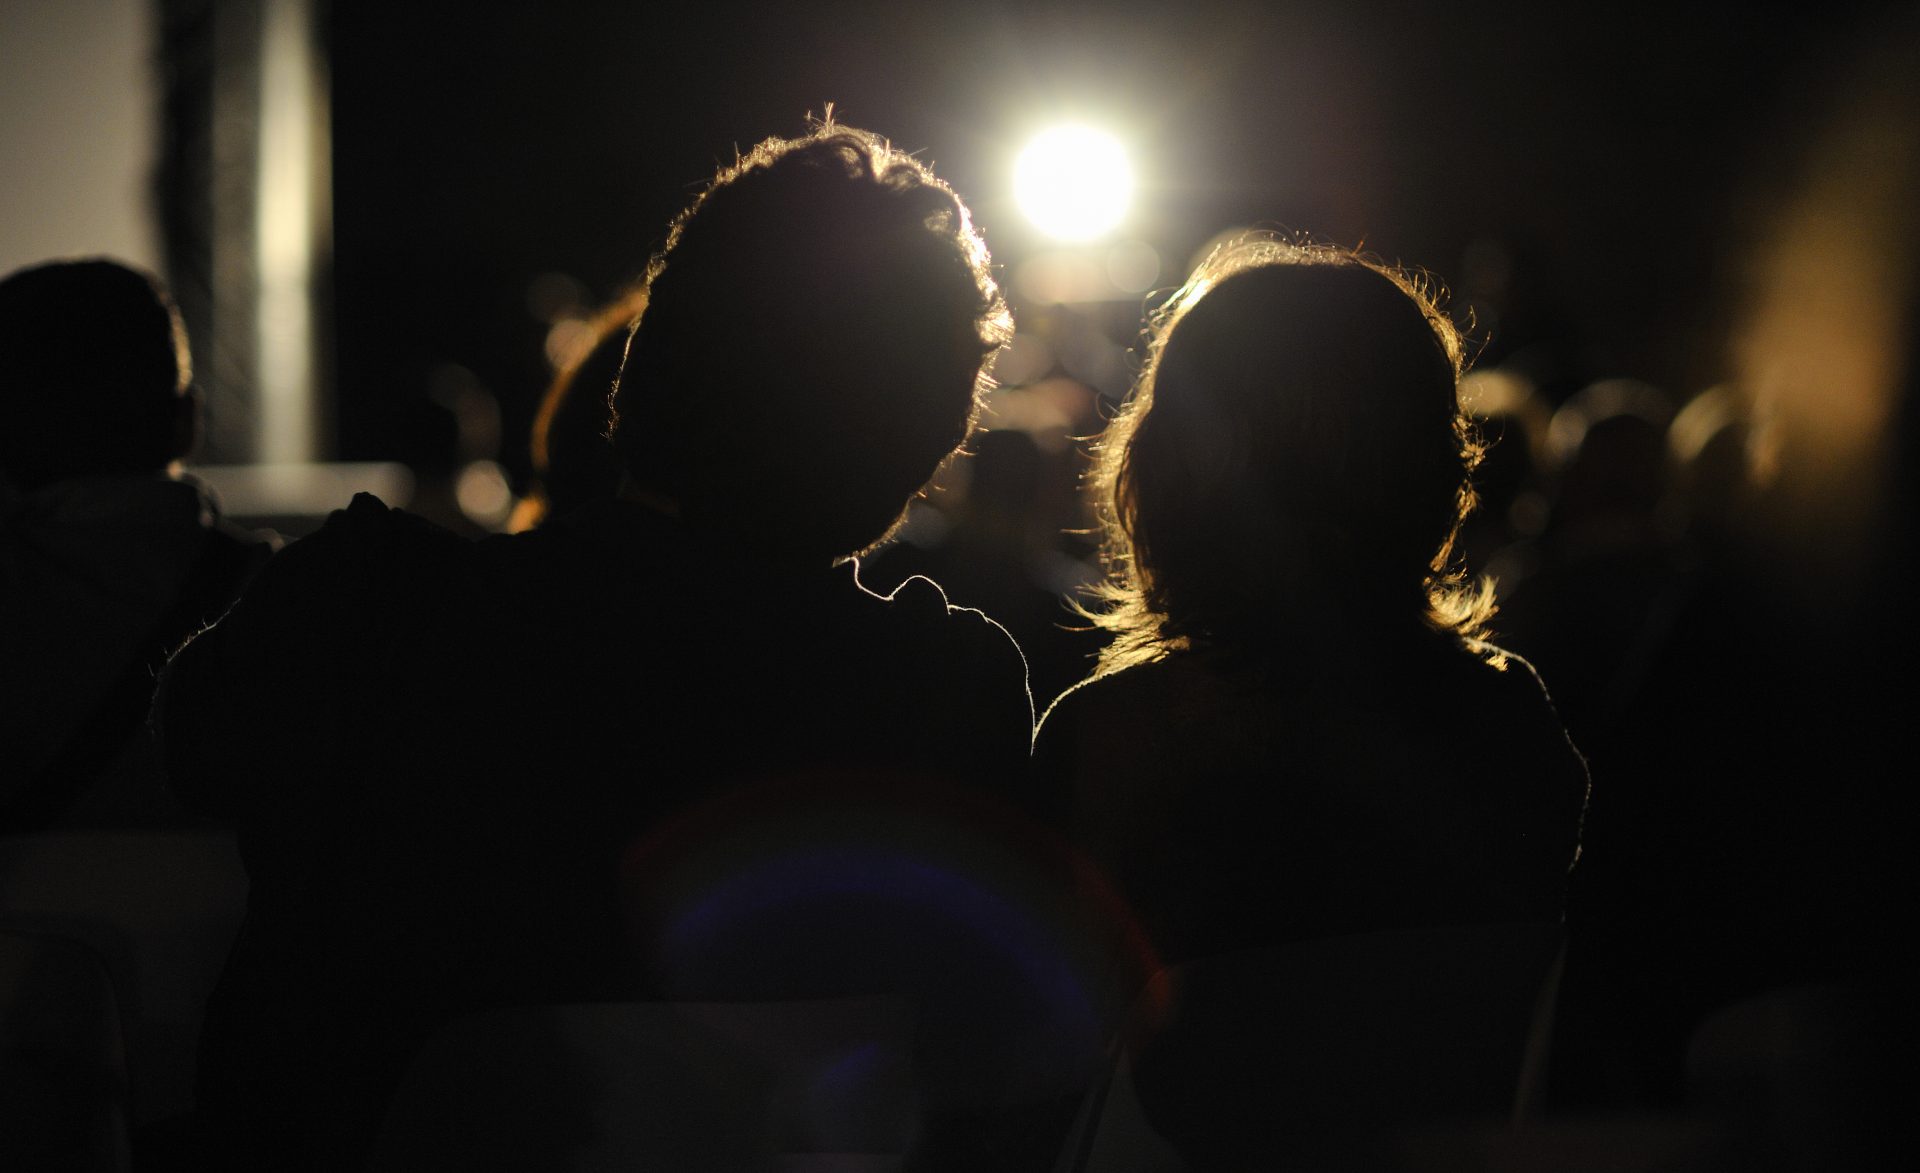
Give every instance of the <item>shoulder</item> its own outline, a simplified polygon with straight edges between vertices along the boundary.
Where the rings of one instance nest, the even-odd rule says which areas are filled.
[[[1142,733],[1167,709],[1160,699],[1178,688],[1179,668],[1165,659],[1131,666],[1089,678],[1074,685],[1048,704],[1036,734],[1036,755],[1058,762],[1076,755],[1075,747],[1086,736],[1109,742],[1112,734]]]
[[[1533,665],[1523,657],[1482,641],[1466,641],[1461,646],[1467,654],[1464,666],[1499,703],[1492,713],[1504,724],[1503,732],[1520,735],[1520,744],[1534,762],[1559,781],[1558,789],[1567,803],[1584,811],[1591,790],[1590,773],[1586,757],[1573,742],[1553,703],[1547,683]]]
[[[1068,689],[1049,706],[1035,737],[1030,773],[1040,802],[1060,827],[1082,818],[1107,818],[1092,811],[1137,810],[1180,788],[1194,766],[1191,716],[1197,707],[1193,694],[1192,666],[1173,656],[1097,675]]]
[[[1193,698],[1216,692],[1228,686],[1217,674],[1211,673],[1180,652],[1147,662],[1139,663],[1089,677],[1066,690],[1048,706],[1043,722],[1076,722],[1090,717],[1130,724],[1138,715],[1164,713],[1175,708],[1190,707]]]
[[[1475,714],[1483,724],[1496,725],[1510,731],[1529,731],[1558,743],[1566,741],[1564,727],[1555,709],[1547,685],[1535,667],[1526,659],[1486,641],[1454,641],[1452,653],[1446,657],[1446,678],[1434,680],[1458,699],[1456,709]]]
[[[884,596],[859,588],[885,610],[889,639],[937,662],[933,670],[947,676],[951,690],[973,697],[972,704],[1006,714],[1006,725],[1013,727],[1016,714],[1023,757],[1033,732],[1033,706],[1025,657],[1011,633],[984,612],[952,603],[939,585],[929,578],[915,575]]]
[[[255,570],[226,617],[212,630],[250,641],[290,642],[323,654],[331,641],[347,633],[359,637],[383,625],[380,616],[405,616],[446,597],[448,580],[463,573],[474,544],[421,518],[390,507],[371,494],[360,494],[344,509],[333,512],[316,532],[291,542]]]
[[[318,531],[288,544],[273,561],[282,573],[322,574],[332,577],[403,583],[409,575],[431,566],[457,562],[473,548],[473,543],[423,518],[389,506],[372,494],[360,493],[345,508],[331,513]]]
[[[1461,640],[1457,645],[1461,654],[1454,658],[1460,672],[1490,694],[1496,694],[1509,702],[1548,716],[1556,728],[1560,723],[1547,685],[1533,664],[1519,655],[1484,640]]]
[[[342,546],[359,546],[384,552],[393,551],[453,550],[472,546],[471,542],[424,518],[390,506],[369,492],[354,495],[347,507],[332,513],[315,537]]]
[[[1125,672],[1094,676],[1074,684],[1048,704],[1040,719],[1037,738],[1059,739],[1079,720],[1082,713],[1091,708],[1097,709],[1101,698],[1115,690],[1114,680]]]

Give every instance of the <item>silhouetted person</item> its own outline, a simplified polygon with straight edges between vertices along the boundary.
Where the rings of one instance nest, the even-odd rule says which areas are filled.
[[[1666,431],[1672,408],[1661,393],[1643,383],[1616,379],[1592,384],[1556,411],[1548,437],[1561,451],[1546,526],[1536,546],[1537,566],[1509,590],[1503,586],[1500,625],[1503,639],[1553,681],[1557,707],[1603,783],[1611,768],[1612,741],[1623,735],[1623,715],[1635,704],[1690,585],[1670,497],[1671,472]]]
[[[172,650],[221,614],[271,550],[251,535],[224,524],[206,494],[171,471],[196,441],[198,419],[185,338],[177,311],[156,278],[106,259],[51,263],[19,271],[0,281],[0,678],[7,699],[0,711],[0,828],[11,831],[57,823],[135,823],[180,816],[166,799],[142,732],[158,669]]]
[[[1792,508],[1753,457],[1750,409],[1732,388],[1697,395],[1667,430],[1677,495],[1661,512],[1686,527],[1640,539],[1642,566],[1659,567],[1658,590],[1626,614],[1645,618],[1633,641],[1618,640],[1609,662],[1634,670],[1607,693],[1592,760],[1597,786],[1567,913],[1571,939],[1554,1046],[1554,1098],[1574,1109],[1674,1108],[1685,1103],[1688,1039],[1717,1009],[1773,988],[1878,979],[1902,991],[1911,985],[1899,931],[1913,892],[1907,846],[1906,691],[1898,685],[1911,661],[1910,566],[1901,566],[1894,541],[1875,552],[1876,593],[1846,607],[1805,585],[1816,559],[1807,532],[1782,523]],[[1557,612],[1539,611],[1542,652],[1589,648],[1571,574],[1563,574]],[[1797,1057],[1818,1055],[1831,1074],[1845,1071],[1824,1037],[1776,1026]],[[1598,583],[1619,585],[1629,561],[1589,562]],[[1912,521],[1905,511],[1888,513],[1890,539]],[[1641,442],[1626,469],[1651,463]],[[1854,1104],[1878,1104],[1879,1091],[1866,1089]]]
[[[523,530],[587,504],[605,500],[617,492],[624,472],[610,441],[612,397],[633,325],[646,306],[645,290],[641,288],[615,299],[591,318],[589,345],[556,374],[543,398],[533,424],[530,447],[535,486],[516,514],[513,529]]]
[[[984,362],[1008,332],[1007,314],[963,205],[927,168],[868,133],[827,124],[796,140],[767,140],[724,171],[675,225],[647,276],[648,301],[619,374],[616,443],[627,481],[618,498],[587,504],[530,533],[466,543],[363,495],[271,565],[227,618],[174,658],[157,706],[173,781],[194,803],[237,820],[253,883],[248,919],[211,1007],[202,1049],[202,1108],[219,1151],[243,1166],[350,1167],[364,1157],[392,1088],[418,1043],[458,1014],[500,1004],[624,1000],[663,989],[655,942],[626,938],[618,874],[630,844],[665,841],[713,802],[797,777],[876,776],[902,796],[918,785],[1011,789],[1024,771],[1032,717],[1020,652],[998,626],[916,579],[885,599],[860,588],[852,555],[879,541],[976,420]]]
[[[1112,578],[1097,620],[1114,634],[1098,673],[1054,703],[1037,735],[1036,770],[1073,837],[1110,876],[1167,962],[1318,937],[1390,928],[1560,918],[1567,872],[1576,853],[1587,775],[1528,666],[1480,641],[1486,597],[1444,572],[1451,540],[1472,499],[1466,478],[1476,449],[1457,402],[1460,345],[1452,326],[1407,278],[1342,251],[1255,238],[1206,262],[1159,317],[1140,385],[1103,440],[1096,484]]]

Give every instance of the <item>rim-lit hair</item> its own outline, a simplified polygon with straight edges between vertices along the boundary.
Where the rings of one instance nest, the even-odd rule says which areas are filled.
[[[1457,384],[1465,365],[1462,336],[1418,278],[1348,250],[1260,235],[1229,243],[1208,259],[1149,322],[1145,367],[1130,398],[1105,431],[1091,478],[1108,576],[1089,615],[1113,637],[1099,664],[1103,673],[1189,647],[1266,660],[1293,644],[1324,646],[1358,630],[1418,622],[1471,641],[1481,636],[1492,609],[1488,584],[1468,584],[1450,561],[1459,526],[1475,504],[1469,477],[1483,450],[1460,404]]]
[[[614,397],[613,440],[631,477],[677,501],[690,524],[804,557],[841,556],[868,548],[886,537],[938,466],[972,433],[988,386],[987,360],[1012,334],[1009,313],[989,270],[987,250],[959,197],[923,164],[872,133],[836,124],[828,118],[802,138],[765,140],[723,171],[676,223],[646,277],[647,308],[635,328]]]

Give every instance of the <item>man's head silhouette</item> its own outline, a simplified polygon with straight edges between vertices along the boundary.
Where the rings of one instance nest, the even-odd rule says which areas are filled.
[[[977,419],[987,360],[1011,332],[1006,306],[988,271],[988,254],[959,198],[925,166],[871,133],[826,122],[797,140],[768,139],[727,168],[676,222],[647,276],[648,306],[633,333],[615,397],[614,442],[635,485],[675,503],[690,526],[792,557],[825,560],[861,551],[885,537],[943,459],[964,441]]]

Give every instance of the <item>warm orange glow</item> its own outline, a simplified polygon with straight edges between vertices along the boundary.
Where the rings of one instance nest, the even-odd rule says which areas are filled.
[[[1916,245],[1911,226],[1913,199],[1920,190],[1920,143],[1899,111],[1899,103],[1869,100],[1855,107],[1814,153],[1806,180],[1775,219],[1772,239],[1763,253],[1750,310],[1734,344],[1739,389],[1754,413],[1753,471],[1773,504],[1772,528],[1805,556],[1796,565],[1809,579],[1846,579],[1862,569],[1885,503],[1892,452],[1892,426],[1909,352],[1904,332],[1916,286],[1911,274]]]

